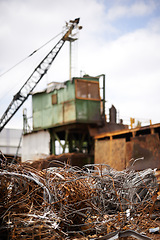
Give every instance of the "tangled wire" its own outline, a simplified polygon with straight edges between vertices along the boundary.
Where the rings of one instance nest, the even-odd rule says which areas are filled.
[[[153,170],[149,169],[139,172],[125,170],[120,172],[113,169],[106,165],[95,165],[97,164],[85,165],[82,169],[65,164],[59,163],[62,167],[54,167],[45,169],[41,171],[34,169],[29,165],[8,163],[5,159],[1,160],[0,175],[0,220],[1,224],[0,231],[2,233],[7,231],[10,239],[73,239],[77,238],[90,239],[95,239],[117,230],[124,229],[122,230],[130,229],[147,234],[148,228],[160,226],[159,215],[154,221],[150,218],[153,211],[156,211],[155,206],[157,183],[155,175]]]

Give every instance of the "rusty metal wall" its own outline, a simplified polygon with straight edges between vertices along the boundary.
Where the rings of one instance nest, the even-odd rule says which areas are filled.
[[[133,143],[131,140],[130,142],[126,142],[126,167],[129,167],[131,164],[131,162],[133,154]]]
[[[159,134],[149,134],[147,135],[143,135],[132,138],[131,137],[131,141],[126,142],[125,138],[121,139],[103,140],[96,140],[95,143],[95,163],[104,163],[109,165],[117,170],[122,170],[126,168],[127,167],[137,170],[143,170],[149,168],[155,169],[154,168],[160,169],[160,145]]]
[[[108,164],[108,165],[117,170],[122,170],[125,168],[126,164],[125,159],[126,147],[126,143],[125,138],[123,139],[104,140],[96,140],[95,143],[95,164],[102,163]]]
[[[131,139],[131,142],[128,142],[126,145],[126,150],[127,148],[126,155],[126,162],[130,165],[132,165],[132,162],[129,163],[129,160],[133,158],[133,159],[144,158],[144,159],[136,161],[133,166],[134,169],[137,170],[142,170],[148,168],[152,168],[152,169],[156,168],[160,169],[160,145],[159,134],[151,134],[147,135],[144,135],[135,137]]]

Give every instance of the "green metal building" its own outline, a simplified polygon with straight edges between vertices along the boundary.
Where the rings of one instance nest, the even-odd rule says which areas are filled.
[[[73,152],[76,148],[80,152],[85,150],[88,154],[92,151],[93,145],[92,139],[89,133],[89,126],[95,127],[103,125],[104,115],[103,102],[101,102],[105,100],[100,98],[100,94],[99,77],[91,77],[87,75],[82,78],[74,78],[63,83],[55,82],[50,83],[45,91],[41,92],[34,93],[32,96],[33,118],[33,131],[46,130],[50,132],[51,141],[50,148],[50,153],[55,155],[55,141],[58,140],[63,149],[64,153],[66,146],[69,148],[69,152]],[[104,78],[103,83],[106,82]],[[106,88],[104,86],[103,90]]]

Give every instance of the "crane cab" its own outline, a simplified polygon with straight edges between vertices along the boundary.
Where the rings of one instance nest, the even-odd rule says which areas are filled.
[[[53,82],[49,84],[46,90],[42,92],[38,92],[33,94],[32,98],[33,108],[33,130],[36,130],[52,128],[64,125],[73,124],[73,123],[94,124],[98,125],[102,122],[101,113],[101,102],[99,86],[99,78],[95,77],[85,76],[82,78],[73,78],[72,81],[68,81],[61,83]]]

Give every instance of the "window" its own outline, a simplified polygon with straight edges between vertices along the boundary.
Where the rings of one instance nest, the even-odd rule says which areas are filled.
[[[52,97],[52,105],[57,104],[57,94],[53,94]]]
[[[76,97],[79,98],[85,99],[100,100],[99,89],[99,83],[97,82],[92,81],[78,80],[77,78],[76,85]]]

